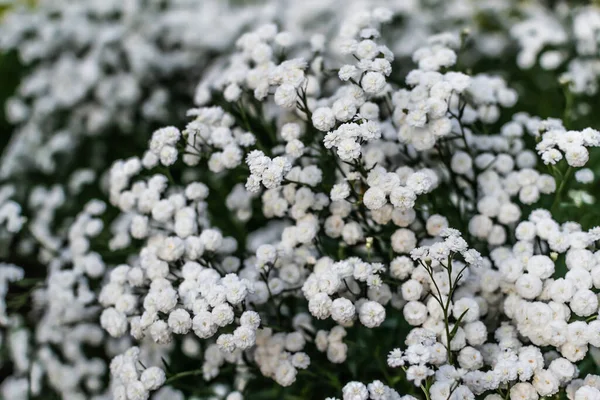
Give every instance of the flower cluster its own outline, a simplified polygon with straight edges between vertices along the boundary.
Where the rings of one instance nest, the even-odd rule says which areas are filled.
[[[588,128],[581,131],[567,131],[561,126],[543,133],[541,139],[536,145],[536,149],[540,155],[544,163],[554,165],[564,157],[570,167],[582,167],[589,161],[589,150],[585,147],[596,147],[600,146],[600,132],[594,129]]]
[[[113,390],[113,395],[115,399],[128,399],[143,400],[148,398],[148,393],[161,387],[164,383],[166,379],[164,371],[157,367],[146,368],[140,371],[139,359],[140,351],[136,346],[127,350],[124,354],[116,356],[110,363],[111,374],[115,377],[115,386]]]
[[[50,1],[29,9],[22,7],[8,14],[0,29],[0,49],[17,51],[21,62],[32,68],[6,106],[8,120],[19,126],[2,158],[2,178],[37,171],[54,174],[72,150],[85,148],[86,136],[95,136],[115,131],[126,133],[149,128],[152,123],[168,121],[176,111],[172,108],[192,98],[185,85],[174,85],[175,76],[194,76],[192,72],[209,52],[227,47],[256,10],[227,9],[227,23],[215,16],[223,14],[223,6],[217,1],[197,3],[181,1],[163,7],[158,3],[133,3],[90,1],[69,8],[63,1]],[[132,122],[140,112],[143,116],[143,128]],[[206,35],[219,26],[219,35]],[[61,114],[69,110],[66,120]]]
[[[570,10],[566,9],[549,10],[536,4],[532,4],[524,10],[527,17],[510,28],[510,33],[519,43],[520,49],[517,59],[517,65],[521,68],[527,69],[537,64],[544,70],[561,71],[560,81],[568,86],[574,93],[594,95],[598,90],[597,79],[600,73],[600,65],[597,60],[597,56],[600,49],[598,45],[597,33],[600,29],[600,11],[595,7],[583,7]]]
[[[1,29],[0,46],[18,49],[24,63],[36,63],[7,104],[9,119],[18,126],[3,158],[0,188],[0,235],[8,261],[0,263],[0,338],[12,376],[0,384],[1,397],[20,399],[43,396],[47,391],[65,399],[128,400],[202,398],[221,400],[307,398],[334,400],[437,400],[563,397],[573,400],[600,399],[600,376],[594,375],[600,338],[600,231],[594,186],[600,137],[590,113],[598,72],[564,86],[565,70],[600,62],[596,35],[600,12],[594,7],[544,7],[539,4],[476,5],[454,0],[445,4],[359,7],[351,0],[343,11],[335,1],[318,1],[283,12],[278,1],[228,9],[229,19],[212,18],[222,10],[219,2],[127,3],[89,1],[70,10],[61,2],[11,14]],[[560,90],[562,119],[531,88],[538,82],[525,72],[539,63]],[[130,132],[132,147],[71,170],[88,143],[116,147],[110,138]],[[13,177],[33,174],[32,166],[56,177],[40,185],[21,184]],[[320,32],[309,23],[334,12],[335,32]],[[197,86],[187,112],[181,104],[192,81]],[[458,26],[464,19],[475,25],[473,35]],[[229,20],[232,27],[217,35],[217,26]],[[410,41],[398,33],[414,32]]]
[[[14,234],[20,231],[26,219],[21,214],[21,206],[16,202],[9,198],[14,194],[15,190],[14,186],[7,185],[0,188],[0,225],[5,226],[5,232],[9,234]]]

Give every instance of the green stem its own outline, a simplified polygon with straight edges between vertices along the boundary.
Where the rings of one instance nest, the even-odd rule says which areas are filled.
[[[420,387],[426,398],[426,400],[430,400],[429,389],[422,384],[421,383]],[[402,366],[403,371],[406,373],[407,369],[406,367]]]
[[[560,203],[561,198],[567,182],[573,169],[570,165],[562,177],[560,184],[555,195],[555,198],[551,208],[551,211],[554,213],[557,209]],[[556,180],[556,175],[555,178]]]
[[[449,292],[443,311],[444,311],[444,319],[446,334],[447,348],[447,352],[448,364],[453,365],[451,346],[452,334],[451,336],[449,325],[449,317],[448,313],[451,300],[451,292]],[[452,275],[451,277],[452,269],[452,258],[448,256],[448,263],[447,270],[450,289],[452,286]],[[441,292],[440,297],[441,299]]]
[[[168,378],[165,382],[165,384],[168,384],[185,377],[192,376],[200,374],[202,374],[202,369],[197,369],[195,370],[191,370],[182,372],[175,374]]]

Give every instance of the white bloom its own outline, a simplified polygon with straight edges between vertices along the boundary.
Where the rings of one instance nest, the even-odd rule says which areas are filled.
[[[143,371],[140,378],[140,381],[148,391],[156,390],[162,386],[166,380],[165,372],[160,368],[156,367],[150,367]]]
[[[315,127],[316,128],[321,131],[328,131],[334,127],[335,123],[335,116],[333,112],[330,108],[322,107],[315,110],[312,115],[312,122]]]
[[[384,307],[380,304],[376,302],[372,301],[367,301],[360,307],[359,312],[359,319],[362,324],[370,328],[373,328],[378,326],[385,320],[386,314]]]
[[[309,299],[308,306],[310,313],[314,316],[319,319],[324,319],[330,316],[332,307],[332,301],[327,294],[323,293],[318,293]]]
[[[341,324],[345,324],[353,319],[355,314],[355,309],[354,305],[350,300],[343,298],[337,298],[332,303],[331,315],[333,320]]]
[[[369,397],[369,393],[365,385],[359,382],[349,382],[344,386],[342,390],[343,396],[343,400],[367,400]]]
[[[378,187],[371,187],[364,193],[363,197],[363,201],[366,207],[371,210],[376,210],[382,208],[386,203],[386,199],[385,192]]]
[[[190,329],[192,325],[192,321],[190,315],[186,310],[182,309],[176,309],[169,314],[168,323],[169,327],[174,333],[179,334],[186,334]]]
[[[376,94],[380,92],[384,89],[386,85],[386,81],[384,75],[378,72],[367,72],[363,77],[361,81],[361,85],[365,92],[372,94]]]

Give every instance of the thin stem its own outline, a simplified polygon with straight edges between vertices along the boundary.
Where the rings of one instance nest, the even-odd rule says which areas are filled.
[[[559,205],[562,196],[562,192],[563,192],[569,177],[572,172],[573,169],[570,165],[562,177],[561,182],[556,193],[554,201],[551,208],[553,215]]]
[[[446,338],[447,356],[448,362],[451,366],[453,364],[451,346],[451,341],[452,339],[449,326],[449,317],[448,312],[450,304],[451,298],[450,292],[446,300],[446,303],[443,309],[444,317],[444,321],[446,334]],[[451,259],[449,256],[448,260],[448,264],[447,272],[448,270],[449,284],[452,288],[451,271]]]
[[[426,398],[426,400],[430,400],[429,390],[422,384],[420,384],[420,387]],[[405,373],[407,372],[407,368],[403,366],[401,367]]]
[[[191,370],[178,373],[168,378],[165,382],[165,384],[168,384],[185,377],[192,376],[200,374],[202,374],[202,369],[197,369],[195,370]]]

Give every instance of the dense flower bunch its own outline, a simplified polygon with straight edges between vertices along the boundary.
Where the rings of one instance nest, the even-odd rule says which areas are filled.
[[[227,7],[220,1],[177,1],[173,2],[149,1],[86,1],[75,4],[61,0],[53,0],[34,5],[16,4],[4,14],[0,28],[0,49],[18,60],[23,68],[23,77],[15,91],[4,106],[6,118],[15,127],[7,144],[0,149],[0,225],[7,228],[0,231],[0,243],[5,247],[16,246],[20,254],[31,255],[40,250],[58,251],[64,242],[67,222],[61,217],[67,214],[71,218],[82,207],[70,199],[79,196],[90,197],[89,190],[114,159],[126,154],[108,144],[117,141],[125,144],[119,148],[131,151],[140,145],[139,134],[167,121],[182,121],[182,110],[192,99],[194,85],[208,55],[226,49],[259,9]],[[19,233],[24,215],[28,217],[33,226]],[[47,205],[43,192],[50,192],[54,201]],[[217,24],[221,27],[218,35],[206,33],[215,33]]]
[[[600,131],[576,123],[595,88],[598,73],[579,81],[576,65],[598,63],[595,8],[524,6],[502,27],[505,35],[452,30],[415,40],[408,52],[396,35],[398,19],[411,14],[410,8],[350,8],[334,34],[317,33],[289,22],[258,24],[234,40],[223,38],[219,49],[233,42],[200,77],[186,125],[173,124],[155,130],[139,152],[113,162],[101,183],[96,165],[74,173],[67,184],[32,188],[26,207],[35,211],[23,217],[15,182],[0,189],[0,234],[9,236],[27,233],[9,252],[32,254],[45,269],[42,280],[29,281],[26,265],[0,264],[0,324],[11,375],[0,387],[4,398],[42,398],[48,387],[61,398],[142,400],[170,398],[379,400],[536,399],[554,396],[573,400],[600,399],[600,375],[594,374],[600,337],[598,292],[600,288],[600,229],[590,184],[595,181],[595,147],[600,146]],[[112,124],[129,123],[139,111],[157,118],[159,109],[178,107],[168,95],[151,107],[152,95],[141,95],[140,87],[167,93],[154,73],[130,73],[131,86],[119,81],[124,74],[111,72],[102,79],[71,80],[71,74],[90,71],[62,56],[29,77],[9,104],[9,117],[21,116],[17,139],[62,109],[76,132],[98,133]],[[172,8],[132,13],[131,32],[113,20],[129,15],[125,3],[111,2],[67,10],[59,4],[48,7],[48,17],[70,12],[92,22],[107,16],[107,43],[85,35],[89,42],[71,44],[104,59],[114,52],[128,54],[127,43],[149,37],[136,31],[141,21],[166,18],[147,33],[168,41],[169,26],[177,31],[175,42],[193,37],[194,20],[184,14],[197,3],[181,1]],[[565,93],[563,119],[540,117],[520,105],[521,97],[534,96],[486,63],[508,49],[511,38],[517,41],[516,69],[567,66],[554,77]],[[39,74],[53,102],[38,120],[42,100],[23,92]],[[86,184],[100,189],[67,218],[60,214]],[[132,65],[151,69],[180,60],[169,51]],[[34,41],[27,47],[32,60],[47,57],[53,50]],[[106,104],[94,107],[88,95],[112,84]],[[120,107],[119,91],[131,88],[139,94],[125,107]],[[443,22],[470,17],[476,11],[456,9]],[[53,159],[55,147],[42,140],[36,150]],[[174,45],[173,51],[188,60],[199,55]],[[18,45],[32,24],[7,42]],[[87,125],[100,120],[110,124],[96,130]],[[66,90],[59,89],[61,75],[70,79]],[[506,8],[497,6],[498,19]]]
[[[211,63],[215,55],[226,51],[245,27],[262,19],[271,20],[275,16],[294,33],[288,40],[306,30],[309,21],[326,13],[332,6],[326,3],[320,8],[300,14],[298,4],[293,7],[267,2],[252,4],[214,0],[201,1],[187,0],[166,1],[136,0],[132,2],[92,0],[72,4],[63,0],[52,0],[33,5],[23,2],[9,2],[0,27],[0,50],[16,59],[22,68],[20,84],[4,105],[6,118],[14,127],[7,144],[0,149],[0,205],[0,225],[7,227],[0,232],[2,247],[18,242],[19,253],[30,255],[38,250],[38,242],[55,252],[65,239],[66,228],[57,231],[56,226],[66,224],[59,215],[68,214],[70,218],[81,208],[70,199],[79,196],[91,198],[103,173],[115,159],[137,152],[144,144],[145,133],[166,122],[183,123],[186,109],[193,99],[195,85],[200,75],[218,69],[219,62]],[[56,213],[39,215],[39,194],[43,189],[64,198],[52,206]],[[32,221],[39,221],[33,233],[17,229],[25,214]],[[4,204],[9,198],[21,205]],[[123,146],[111,146],[114,141]]]
[[[524,68],[530,68],[538,62],[543,69],[562,71],[561,79],[569,84],[571,90],[576,93],[595,94],[598,89],[597,77],[600,73],[600,65],[597,58],[599,47],[597,34],[600,30],[600,11],[595,7],[582,7],[571,11],[565,4],[552,11],[536,4],[532,4],[523,10],[527,17],[510,28],[510,33],[519,43],[520,49],[517,60],[519,67]]]
[[[186,96],[185,82],[178,82],[179,89],[167,88],[178,74],[188,75],[209,52],[226,48],[250,17],[252,13],[242,14],[233,9],[227,9],[231,23],[224,24],[230,31],[219,30],[219,35],[205,35],[212,30],[204,24],[218,23],[215,17],[222,11],[219,2],[211,1],[199,3],[186,1],[168,3],[150,2],[91,1],[72,4],[62,1],[49,1],[31,9],[23,8],[8,14],[0,31],[0,47],[6,50],[16,49],[21,61],[32,68],[6,106],[8,120],[20,126],[3,155],[2,178],[19,174],[33,169],[52,174],[61,166],[58,162],[66,158],[66,154],[82,146],[80,135],[96,136],[112,129],[128,133],[145,127],[133,124],[140,112],[147,128],[152,121],[165,121]]]

